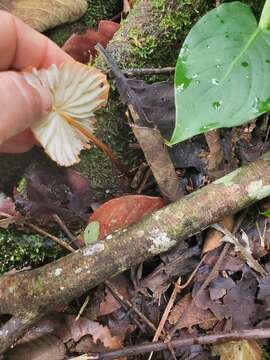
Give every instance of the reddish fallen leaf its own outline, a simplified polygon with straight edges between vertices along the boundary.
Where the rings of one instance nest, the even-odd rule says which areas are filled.
[[[73,33],[63,46],[63,50],[71,56],[77,61],[84,63],[88,63],[95,58],[97,52],[95,48],[96,43],[100,43],[104,47],[106,47],[108,43],[112,38],[115,32],[119,29],[120,25],[114,22],[106,20],[102,20],[99,24],[98,31],[87,29],[83,34],[79,34]]]
[[[157,197],[153,197],[141,195],[128,195],[126,196],[120,197],[109,201],[105,203],[94,212],[90,218],[88,222],[94,221],[98,221],[100,224],[100,230],[99,239],[102,239],[114,231],[128,226],[139,221],[142,217],[153,212],[154,211],[164,207],[165,204],[162,198]]]
[[[120,24],[117,23],[112,21],[106,20],[101,20],[99,23],[98,28],[98,32],[102,34],[104,36],[109,40],[111,40],[113,37],[116,31],[120,28]]]

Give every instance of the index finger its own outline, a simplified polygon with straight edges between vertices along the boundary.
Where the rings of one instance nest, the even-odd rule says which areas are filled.
[[[55,44],[46,37],[33,29],[14,16],[4,11],[0,11],[0,71],[6,70],[11,68],[15,70],[21,70],[31,66],[38,68],[48,68],[52,63],[59,65],[65,61],[71,59],[69,55],[68,55]]]

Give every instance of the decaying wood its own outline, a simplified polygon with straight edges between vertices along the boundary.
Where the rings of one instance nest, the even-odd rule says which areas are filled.
[[[12,319],[0,329],[0,351],[7,349],[17,337],[21,336],[27,328],[43,315],[56,308],[59,304],[67,303],[109,278],[160,253],[167,251],[180,242],[216,222],[228,214],[236,212],[254,203],[270,194],[270,153],[266,153],[261,159],[244,167],[240,168],[209,185],[146,217],[139,223],[108,236],[105,240],[79,250],[56,261],[34,270],[2,275],[0,279],[0,313],[13,315]]]

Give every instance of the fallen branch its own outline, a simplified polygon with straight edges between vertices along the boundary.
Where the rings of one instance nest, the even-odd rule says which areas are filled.
[[[144,344],[126,347],[122,349],[111,351],[106,353],[102,353],[90,354],[86,359],[106,360],[113,359],[118,359],[123,357],[140,355],[146,353],[157,351],[170,350],[169,345],[174,348],[184,347],[194,345],[203,345],[214,344],[231,341],[237,341],[245,339],[250,340],[254,340],[265,339],[270,338],[270,329],[264,328],[260,329],[242,330],[237,330],[232,332],[226,333],[220,333],[211,335],[197,336],[186,338],[182,338],[173,340],[169,343],[163,342],[146,343]]]
[[[67,303],[108,279],[123,271],[156,255],[169,250],[179,242],[204,229],[229,214],[234,213],[254,203],[270,194],[270,153],[266,153],[262,158],[244,167],[240,168],[207,186],[150,215],[137,224],[108,236],[105,240],[88,247],[76,251],[54,262],[34,270],[2,275],[0,279],[0,313],[15,316],[16,322],[9,321],[10,327],[4,326],[0,331],[0,351],[4,351],[13,343],[15,339],[23,334],[27,328],[43,315],[57,308],[59,304]]]

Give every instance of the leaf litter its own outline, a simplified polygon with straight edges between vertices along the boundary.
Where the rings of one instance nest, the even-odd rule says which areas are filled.
[[[231,235],[232,224],[221,224],[229,230],[225,235],[221,230],[211,238],[212,229],[198,234],[169,252],[108,281],[116,291],[112,293],[105,284],[90,292],[90,300],[77,322],[76,317],[85,299],[77,299],[77,303],[67,305],[51,318],[45,319],[46,327],[42,322],[30,330],[37,335],[29,334],[10,353],[12,357],[23,359],[23,353],[29,357],[32,349],[38,347],[45,358],[64,358],[66,352],[70,355],[101,352],[152,339],[175,285],[176,279],[187,280],[187,287],[179,291],[160,336],[162,340],[182,336],[196,335],[202,333],[214,334],[221,330],[250,329],[270,320],[269,263],[269,223],[256,209],[251,209],[237,234]],[[154,185],[140,195],[136,195],[133,189],[127,196],[113,199],[101,205],[92,213],[91,206],[97,199],[87,179],[73,169],[29,167],[25,174],[23,189],[14,189],[14,194],[0,195],[0,212],[8,216],[0,221],[3,227],[20,226],[22,221],[32,220],[51,229],[54,214],[59,215],[67,225],[73,229],[75,223],[80,223],[79,229],[85,228],[88,221],[99,222],[99,232],[93,235],[94,241],[101,241],[107,236],[109,242],[111,233],[139,221],[144,216],[164,206],[166,202],[160,197],[160,193]],[[173,131],[175,115],[173,93],[173,86],[169,80],[150,84],[142,79],[126,79],[141,110],[146,116],[147,122],[142,123],[143,127],[158,128],[164,137],[169,139]],[[210,151],[204,136],[199,135],[168,150],[174,166],[178,169],[185,192],[191,192],[210,181],[211,176],[208,162]],[[259,123],[249,128],[243,126],[222,137],[224,154],[231,168],[258,158],[263,148],[265,132]],[[97,33],[90,29],[83,34],[73,34],[63,48],[77,60],[87,62],[96,56],[95,43],[99,42],[105,47],[119,26],[115,23],[101,21]],[[257,342],[242,341],[235,350],[234,344],[214,345],[212,355],[219,355],[221,359],[237,359],[243,357],[261,359],[261,349]],[[216,272],[207,286],[201,289],[220,256],[225,241],[232,244]],[[211,354],[207,349],[191,347],[187,349],[178,349],[177,356],[181,357],[188,354],[189,358],[197,351],[210,359]],[[197,270],[202,251],[206,256]],[[125,12],[130,11],[125,1]]]

